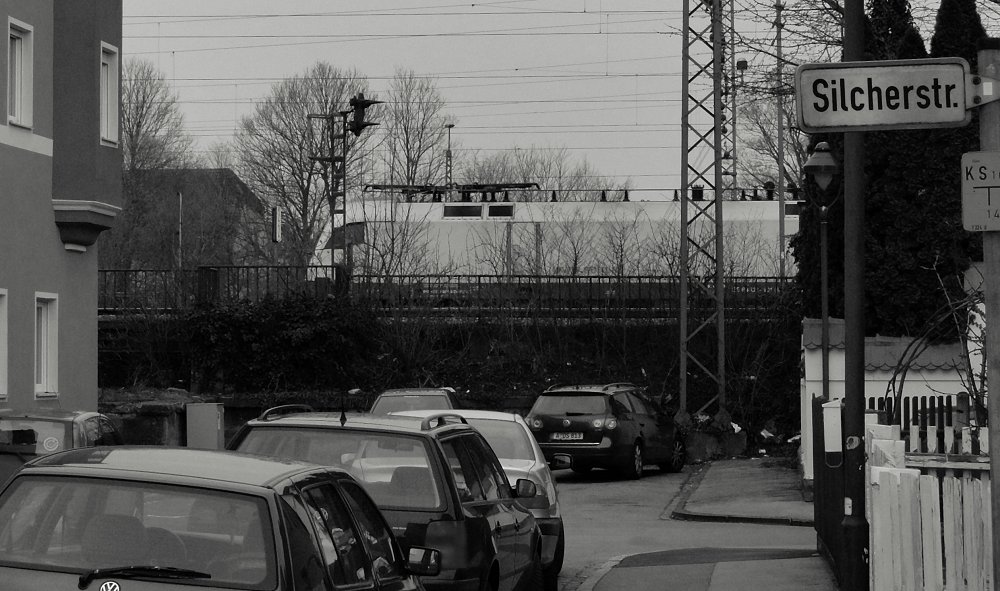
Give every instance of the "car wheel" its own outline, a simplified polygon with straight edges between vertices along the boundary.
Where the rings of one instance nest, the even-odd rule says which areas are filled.
[[[686,460],[686,448],[683,440],[676,437],[671,448],[671,454],[668,462],[660,466],[664,472],[679,472],[682,470]]]
[[[623,470],[625,477],[632,479],[640,479],[642,476],[644,463],[642,447],[639,442],[634,442],[632,449],[631,460]]]
[[[545,591],[556,591],[558,588],[558,574],[560,573],[564,558],[565,546],[564,530],[560,525],[559,535],[554,554],[553,560],[544,571],[544,585]]]

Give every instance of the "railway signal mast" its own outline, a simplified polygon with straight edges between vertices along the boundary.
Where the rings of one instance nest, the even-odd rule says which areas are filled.
[[[677,419],[681,423],[689,422],[688,395],[694,378],[704,377],[714,382],[717,394],[697,411],[704,410],[714,402],[718,402],[717,420],[727,426],[730,420],[726,405],[724,314],[723,201],[735,186],[735,100],[732,104],[733,112],[727,116],[726,98],[734,96],[736,65],[732,43],[734,28],[733,0],[683,0],[683,12],[681,174],[681,269],[679,330],[680,334],[679,382],[680,408]],[[715,366],[692,350],[692,341],[714,337],[717,353]],[[690,313],[689,300],[695,297],[714,302],[714,310],[704,317],[696,317]],[[713,271],[699,277],[693,272],[696,265]]]

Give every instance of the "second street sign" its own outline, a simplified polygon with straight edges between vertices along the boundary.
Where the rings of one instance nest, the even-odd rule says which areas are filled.
[[[798,123],[801,130],[810,133],[821,132],[870,131],[880,129],[909,129],[964,126],[970,121],[967,81],[969,72],[968,62],[960,58],[933,58],[935,59],[805,64],[798,67],[795,76]]]

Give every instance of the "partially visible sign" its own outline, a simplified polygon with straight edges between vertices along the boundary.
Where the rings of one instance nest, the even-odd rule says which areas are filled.
[[[962,155],[962,182],[961,186],[963,227],[970,231],[1000,231],[1000,152],[969,152]]]
[[[806,132],[871,131],[881,129],[908,129],[965,126],[972,118],[968,110],[973,104],[970,89],[968,62],[960,58],[931,58],[933,59],[805,64],[796,69],[796,102],[799,127]]]

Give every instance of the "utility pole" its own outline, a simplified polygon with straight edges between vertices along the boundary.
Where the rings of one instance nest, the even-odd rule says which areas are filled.
[[[864,177],[864,163],[865,157],[864,132],[853,131],[844,133],[844,298],[845,334],[844,453],[844,486],[845,490],[843,527],[846,562],[842,584],[846,591],[866,591],[869,586],[869,527],[866,516],[864,428],[865,409],[864,266],[865,243],[864,238],[866,181]],[[842,62],[855,62],[864,60],[865,17],[863,0],[844,0],[844,46]]]
[[[776,29],[776,55],[777,59],[775,92],[777,127],[777,156],[778,172],[777,185],[778,197],[779,253],[779,276],[784,278],[786,273],[785,240],[785,183],[784,136],[784,118],[783,91],[782,87],[783,79],[782,32],[783,28],[782,13],[784,6],[780,1],[774,5],[776,12],[776,19],[774,25]]]
[[[447,199],[449,202],[454,200],[453,166],[451,140],[451,131],[454,127],[454,123],[449,123],[445,125],[447,131],[446,171]]]
[[[179,270],[183,269],[183,193],[180,191],[177,192],[178,202],[178,228],[177,233],[178,237],[177,256],[176,258],[178,271]]]
[[[993,484],[990,495],[993,562],[992,580],[995,588],[1000,578],[1000,483],[1000,439],[995,428],[1000,424],[1000,404],[988,404],[988,424],[993,433],[989,439],[990,473]],[[1000,231],[987,231],[982,233],[985,266],[984,287],[987,322],[992,322],[994,326],[1000,323],[1000,248]],[[1000,152],[1000,102],[995,101],[980,106],[980,149],[985,152]],[[995,80],[1000,79],[1000,39],[989,39],[982,41],[978,55],[978,75]],[[1000,384],[1000,330],[986,330],[986,363],[989,383]]]

